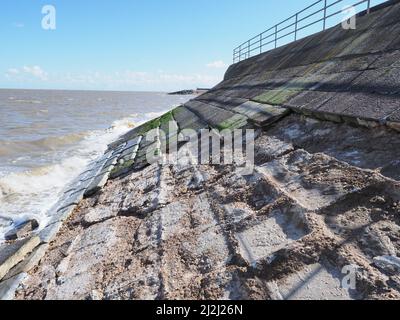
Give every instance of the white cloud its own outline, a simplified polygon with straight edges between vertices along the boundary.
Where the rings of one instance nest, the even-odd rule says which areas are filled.
[[[25,27],[24,23],[18,22],[17,22],[13,24],[14,27],[19,28],[24,28]]]
[[[24,66],[23,68],[23,72],[29,75],[31,75],[42,80],[47,80],[48,74],[42,68],[38,66],[34,66],[30,67],[28,66]]]
[[[225,68],[228,66],[223,62],[225,61],[219,60],[217,61],[211,62],[206,65],[208,68],[221,69]]]
[[[20,80],[27,80],[30,78],[38,79],[44,81],[48,80],[48,73],[44,71],[41,67],[37,66],[24,66],[21,68],[11,68],[6,72],[6,76],[10,78],[12,77],[17,78]]]
[[[66,83],[88,87],[98,87],[116,90],[120,89],[135,90],[137,89],[156,90],[189,89],[206,86],[209,87],[216,85],[222,79],[218,76],[203,74],[187,74],[169,73],[161,71],[155,72],[148,72],[128,70],[127,70],[106,74],[99,72],[94,72],[83,74],[69,74],[65,77],[61,76],[57,77],[54,81],[65,81]]]
[[[71,89],[120,90],[133,90],[175,91],[182,89],[194,89],[198,87],[212,87],[222,80],[222,75],[202,73],[185,74],[181,73],[170,73],[161,70],[152,72],[137,71],[129,69],[106,73],[99,72],[57,73],[48,73],[38,66],[25,66],[20,68],[15,68],[9,69],[6,73],[6,77],[11,80],[17,81],[22,84],[30,84],[34,83],[37,87],[50,88]],[[46,86],[43,86],[43,82],[46,82]]]

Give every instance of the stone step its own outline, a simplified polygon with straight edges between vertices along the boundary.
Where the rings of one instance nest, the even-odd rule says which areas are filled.
[[[250,119],[250,121],[260,126],[264,126],[269,125],[279,120],[284,117],[290,113],[289,109],[280,107],[263,104],[251,101],[248,101],[232,110],[236,112],[245,116]]]

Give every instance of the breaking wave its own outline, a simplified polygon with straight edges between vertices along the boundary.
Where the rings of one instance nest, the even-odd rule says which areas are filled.
[[[31,142],[19,142],[5,145],[1,142],[0,154],[14,148],[31,148],[54,150],[58,150],[50,155],[59,161],[23,172],[0,172],[0,243],[4,238],[4,234],[14,225],[26,220],[33,218],[44,224],[47,218],[46,213],[57,201],[64,187],[84,171],[89,162],[99,157],[107,149],[107,145],[114,141],[120,136],[137,126],[160,115],[162,113],[148,113],[139,117],[136,113],[130,117],[115,121],[109,129],[68,135],[63,137],[51,137]]]

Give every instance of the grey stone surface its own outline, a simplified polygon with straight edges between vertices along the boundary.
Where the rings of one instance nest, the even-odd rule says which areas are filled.
[[[9,273],[7,274],[3,280],[8,280],[17,276],[23,273],[27,273],[37,266],[46,253],[50,245],[46,244],[42,244],[37,247],[30,253],[26,256],[24,260],[11,269]]]
[[[110,176],[111,171],[115,168],[112,166],[110,166],[97,176],[96,176],[86,190],[84,190],[82,197],[83,199],[83,196],[88,197],[89,197],[96,193],[103,188],[106,184]]]
[[[12,230],[6,233],[5,238],[7,240],[15,240],[25,238],[30,235],[31,235],[33,231],[37,229],[39,226],[38,220],[33,219],[32,220],[26,221],[21,224],[17,226]]]
[[[85,187],[81,188],[83,189],[73,190],[72,190],[64,194],[61,198],[59,202],[60,203],[59,208],[60,209],[74,205],[78,205],[83,198],[86,191]]]

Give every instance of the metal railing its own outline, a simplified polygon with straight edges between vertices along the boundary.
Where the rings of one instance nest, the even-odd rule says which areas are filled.
[[[273,49],[278,47],[278,41],[294,34],[294,41],[298,40],[299,31],[304,30],[319,23],[322,23],[322,30],[326,29],[328,19],[343,13],[343,9],[330,13],[328,10],[345,0],[335,0],[331,3],[327,0],[319,0],[309,6],[283,21],[238,46],[233,52],[233,63],[239,62],[264,52],[264,48],[271,44]],[[359,0],[350,6],[359,9],[361,5],[366,4],[367,6],[367,12],[369,13],[371,6],[371,0]],[[311,12],[307,12],[315,8],[318,10]],[[316,20],[308,21],[315,16]],[[319,8],[321,4],[323,8]],[[362,11],[362,9],[356,12]],[[318,31],[322,31],[319,28]]]

